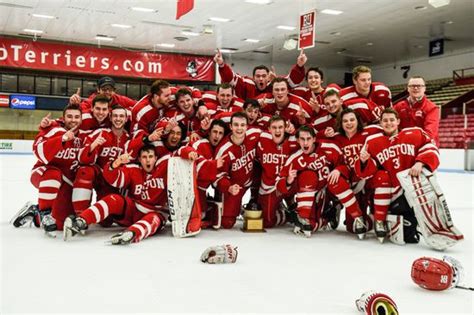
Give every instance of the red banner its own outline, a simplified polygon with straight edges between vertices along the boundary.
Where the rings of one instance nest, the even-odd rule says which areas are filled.
[[[315,18],[316,12],[313,10],[300,16],[299,25],[299,32],[298,49],[312,48],[315,44]]]
[[[194,7],[194,0],[177,0],[177,9],[176,20],[179,20],[180,17],[186,14],[191,11]]]
[[[53,72],[66,72],[128,77],[155,78],[174,80],[199,81],[215,81],[215,66],[211,56],[199,56],[155,53],[133,52],[107,48],[98,48],[90,46],[70,45],[25,40],[0,37],[0,67],[8,67],[47,70]]]

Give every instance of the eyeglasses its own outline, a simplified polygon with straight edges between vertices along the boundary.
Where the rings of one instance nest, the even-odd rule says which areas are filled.
[[[111,92],[115,91],[115,88],[111,87],[103,87],[105,88],[100,88],[101,91],[106,92]]]
[[[420,85],[414,84],[412,85],[408,85],[408,88],[412,88],[413,89],[418,88],[422,88],[426,86],[424,85]]]

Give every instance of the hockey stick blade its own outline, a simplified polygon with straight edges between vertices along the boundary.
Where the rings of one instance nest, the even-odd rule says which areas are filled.
[[[467,287],[459,286],[455,286],[455,288],[466,290],[469,290],[474,291],[474,287]]]

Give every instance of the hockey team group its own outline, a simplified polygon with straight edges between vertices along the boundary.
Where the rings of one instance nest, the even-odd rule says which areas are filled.
[[[32,222],[50,235],[61,229],[65,241],[86,233],[87,227],[97,224],[107,227],[114,223],[127,228],[110,239],[111,244],[127,244],[140,241],[159,232],[169,220],[177,222],[180,236],[194,235],[204,228],[232,229],[241,213],[243,196],[250,189],[250,200],[246,209],[262,209],[264,227],[268,229],[278,225],[291,224],[295,234],[309,237],[318,230],[338,227],[340,210],[345,209],[345,228],[361,239],[372,229],[381,243],[386,239],[398,244],[419,243],[420,233],[430,247],[443,251],[464,237],[454,226],[435,172],[439,165],[438,134],[439,108],[426,98],[424,78],[414,76],[408,80],[408,98],[392,105],[390,90],[384,84],[372,81],[370,67],[360,66],[353,68],[353,86],[342,88],[335,84],[323,85],[323,72],[317,67],[305,68],[307,58],[302,50],[288,75],[280,76],[265,66],[255,67],[251,78],[234,73],[218,51],[214,58],[223,83],[214,91],[203,91],[187,86],[174,87],[164,80],[157,80],[151,85],[149,93],[137,102],[116,92],[114,79],[105,76],[98,81],[97,92],[84,99],[74,93],[59,119],[43,118],[32,147],[37,160],[31,172],[31,182],[38,190],[38,203],[27,203],[13,219],[14,226],[19,227]],[[181,198],[191,200],[188,207],[170,207],[170,190]],[[92,203],[93,189],[98,202]],[[210,187],[214,187],[214,194],[207,195]]]

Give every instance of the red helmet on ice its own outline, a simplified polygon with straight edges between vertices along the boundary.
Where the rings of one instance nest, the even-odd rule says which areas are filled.
[[[430,290],[438,290],[436,291],[444,290],[455,287],[459,280],[461,266],[457,261],[450,257],[445,256],[442,260],[429,257],[422,257],[415,260],[412,265],[411,277],[416,284],[423,288]]]

